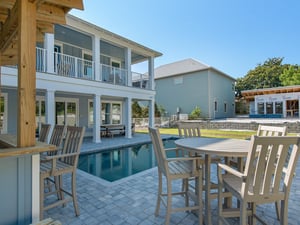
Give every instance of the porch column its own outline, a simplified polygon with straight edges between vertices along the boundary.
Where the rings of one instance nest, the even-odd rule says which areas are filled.
[[[132,81],[131,66],[131,49],[127,48],[126,48],[125,53],[125,67],[127,70],[127,86],[132,86]]]
[[[101,96],[96,94],[94,95],[93,106],[93,116],[94,120],[93,131],[93,142],[98,143],[102,142],[101,141],[100,133],[101,121]]]
[[[132,132],[131,127],[132,121],[131,117],[132,119],[132,98],[128,97],[127,99],[126,97],[126,112],[124,113],[125,117],[125,130],[126,138],[132,138]]]
[[[148,77],[149,81],[148,87],[150,90],[154,90],[155,89],[154,76],[154,57],[149,57],[148,62],[148,69],[149,79]]]
[[[154,104],[155,100],[153,99],[152,98],[149,102],[149,127],[154,127],[155,123],[155,108]]]
[[[96,36],[93,36],[93,52],[94,72],[95,79],[96,81],[100,81],[101,79],[101,75],[100,58],[100,38]]]
[[[44,46],[46,50],[46,72],[49,73],[54,73],[54,34],[46,33],[44,39]]]
[[[283,106],[282,112],[283,110],[283,116],[284,118],[287,117],[286,108],[286,100],[283,100],[283,105],[282,108]]]
[[[46,123],[48,123],[52,125],[50,130],[50,134],[52,133],[53,128],[56,123],[55,122],[55,91],[53,90],[48,90],[46,91],[45,100],[45,106],[46,114],[45,112],[46,117],[45,119]],[[52,135],[48,135],[50,136]]]

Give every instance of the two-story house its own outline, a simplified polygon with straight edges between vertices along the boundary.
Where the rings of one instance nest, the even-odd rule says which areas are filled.
[[[210,119],[232,117],[235,115],[235,79],[215,68],[202,63],[193,59],[189,58],[161,66],[155,69],[156,103],[164,108],[168,115],[178,117],[189,114],[197,107],[199,107],[201,111],[200,117]]]
[[[101,142],[100,127],[105,124],[121,124],[126,126],[126,138],[131,138],[131,105],[133,100],[149,102],[149,123],[154,125],[154,59],[162,54],[88,22],[71,15],[67,15],[67,25],[55,25],[54,34],[46,34],[44,40],[36,44],[36,125],[38,129],[40,123],[61,124],[69,125],[86,126],[86,136],[93,136],[93,142]],[[1,96],[2,100],[1,113],[2,133],[16,133],[17,129],[16,115],[17,111],[17,85],[18,75],[17,67],[1,67]],[[140,63],[147,64],[147,76],[132,71],[132,66]]]

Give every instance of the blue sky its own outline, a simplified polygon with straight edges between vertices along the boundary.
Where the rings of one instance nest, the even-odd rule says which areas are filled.
[[[192,58],[214,67],[235,78],[244,77],[247,72],[266,60],[275,57],[284,57],[283,63],[300,64],[299,54],[300,26],[300,0],[187,0],[183,1],[165,0],[127,0],[104,1],[96,0],[84,0],[84,11],[72,10],[72,14],[117,34],[157,51],[164,55],[155,59],[155,67],[188,58]]]

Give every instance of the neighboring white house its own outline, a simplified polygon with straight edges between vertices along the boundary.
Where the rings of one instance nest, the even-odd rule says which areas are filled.
[[[258,89],[250,90],[246,90],[241,92],[244,99],[248,101],[249,105],[249,117],[264,117],[268,118],[289,117],[299,117],[299,111],[300,89],[300,85],[293,86],[287,86],[271,88]]]
[[[104,124],[124,124],[126,128],[126,137],[131,138],[131,105],[134,100],[149,102],[149,115],[150,125],[154,125],[154,59],[162,54],[146,47],[74,16],[67,15],[67,25],[56,25],[54,34],[46,34],[44,43],[37,43],[36,52],[36,120],[37,128],[40,123],[61,124],[69,125],[86,126],[86,136],[93,136],[93,142],[101,142],[100,127]],[[2,100],[1,115],[2,133],[8,133],[17,134],[17,124],[15,120],[17,111],[17,66],[15,67],[1,67],[1,96]],[[132,71],[132,65],[148,62],[148,77]]]
[[[231,117],[235,116],[235,79],[231,77],[223,72],[212,67],[204,64],[196,60],[191,58],[157,67],[154,72],[155,76],[156,94],[155,98],[157,106],[161,106],[166,110],[166,114],[170,116],[174,115],[185,118],[183,116],[191,113],[196,106],[200,108],[201,112],[201,117],[210,119],[219,118]]]

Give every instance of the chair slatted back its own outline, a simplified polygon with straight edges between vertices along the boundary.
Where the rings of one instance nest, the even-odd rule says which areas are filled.
[[[192,137],[199,137],[201,136],[200,125],[199,123],[192,123],[188,122],[190,123],[179,123],[178,125],[178,129],[179,137],[183,138]]]
[[[62,144],[65,135],[66,127],[67,126],[61,125],[55,125],[53,129],[51,137],[49,143],[50,144],[57,146],[59,148]],[[57,151],[49,151],[48,150],[47,155],[49,155],[49,156],[57,154]]]
[[[259,125],[257,132],[257,136],[286,136],[287,131],[287,127],[285,126],[280,127],[278,126]]]
[[[66,129],[66,126],[62,125],[55,125],[55,127],[53,129],[49,144],[56,145],[58,147],[60,147],[62,143],[65,133]]]
[[[78,159],[78,157],[80,153],[81,146],[83,139],[85,131],[85,127],[76,127],[68,126],[67,129],[66,134],[66,138],[63,145],[62,154],[75,154],[75,155],[63,157],[61,160],[63,162],[72,166],[73,166],[77,167]]]
[[[296,137],[286,136],[282,137],[266,136],[264,137],[252,136],[251,143],[246,163],[244,175],[244,186],[242,186],[242,191],[244,192],[244,196],[249,199],[254,198],[259,202],[260,199],[265,202],[269,197],[272,201],[272,195],[277,197],[280,195],[285,196],[284,199],[288,198],[289,191],[299,155],[299,151],[300,137]]]
[[[153,128],[149,127],[149,131],[153,146],[158,166],[158,168],[163,174],[167,176],[168,174],[168,170],[167,157],[165,152],[164,149],[163,143],[158,129]]]
[[[41,127],[38,139],[38,141],[43,142],[47,142],[47,141],[51,126],[50,124],[41,124]]]

